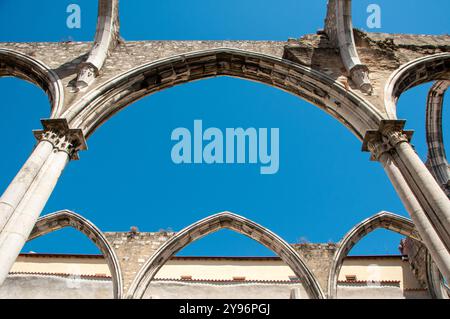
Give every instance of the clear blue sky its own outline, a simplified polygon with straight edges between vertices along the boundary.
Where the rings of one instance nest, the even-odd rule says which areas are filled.
[[[178,230],[208,215],[226,210],[251,218],[274,231],[291,243],[306,239],[311,242],[338,241],[356,223],[382,210],[408,216],[379,164],[369,161],[369,155],[360,151],[362,144],[340,124],[322,111],[295,97],[271,87],[236,79],[219,78],[182,85],[145,98],[110,120],[88,140],[89,151],[81,153],[81,160],[69,164],[44,211],[49,213],[62,209],[70,209],[88,218],[105,231],[126,231],[135,224],[141,231]],[[223,39],[282,40],[315,32],[323,26],[326,1],[272,0],[231,0],[225,1],[193,0],[137,1],[121,1],[121,34],[125,40],[158,40]],[[280,127],[280,169],[277,175],[260,175],[255,166],[175,166],[170,157],[172,129],[180,126],[191,127],[194,119],[202,119],[205,126],[225,127]],[[27,0],[0,0],[0,41],[91,41],[94,35],[97,6],[96,1],[86,0],[31,1]],[[17,79],[0,78],[0,126],[3,134],[0,158],[0,193],[5,189],[28,156],[35,143],[31,131],[41,128],[39,119],[48,117],[50,108],[46,95],[33,85]],[[449,32],[450,1],[446,0],[409,0],[397,1],[380,0],[374,1],[354,1],[354,25],[365,30],[366,6],[376,1],[382,7],[382,29],[378,32],[442,34]],[[228,231],[223,231],[190,245],[181,253],[189,255],[265,255],[271,253],[257,243]],[[416,130],[414,143],[423,159],[426,153],[424,131],[426,96],[429,84],[407,92],[400,100],[399,116],[408,119],[408,128]],[[23,251],[96,253],[95,247],[81,235],[72,230],[64,230],[29,243]],[[386,231],[377,231],[355,247],[353,254],[396,254],[400,237]],[[75,2],[82,7],[82,28],[74,31],[66,27],[66,6]],[[445,135],[448,141],[450,132],[446,126]],[[449,119],[447,107],[443,118]]]

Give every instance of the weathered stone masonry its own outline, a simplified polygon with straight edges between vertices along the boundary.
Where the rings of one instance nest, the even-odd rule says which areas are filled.
[[[175,234],[173,233],[167,232],[145,233],[139,232],[135,234],[130,232],[121,233],[119,232],[106,232],[105,236],[111,244],[118,257],[121,266],[124,285],[123,288],[125,292],[128,290],[131,283],[144,264],[157,250],[165,242]]]
[[[35,132],[38,142],[30,157],[0,198],[0,284],[2,283],[33,228],[66,165],[73,159],[78,159],[78,152],[87,149],[86,140],[107,120],[137,100],[162,90],[191,81],[221,76],[231,76],[267,84],[298,96],[326,112],[347,127],[363,144],[363,150],[371,153],[371,158],[380,162],[407,210],[434,264],[444,277],[450,278],[450,202],[448,198],[448,167],[442,141],[442,100],[450,74],[450,36],[414,35],[367,33],[352,29],[351,0],[329,0],[324,28],[317,33],[286,41],[150,41],[127,42],[119,40],[119,4],[117,0],[99,0],[99,16],[96,35],[93,43],[66,42],[62,43],[0,43],[0,76],[15,76],[37,84],[49,95],[51,106],[49,118],[43,121],[43,129]],[[432,81],[438,82],[430,93],[427,110],[427,125],[429,152],[428,169],[416,154],[411,144],[412,132],[405,129],[405,121],[397,119],[397,102],[402,93],[415,86]],[[306,275],[311,294],[318,298],[326,296],[296,251],[283,247],[290,253],[286,257],[291,266]],[[146,285],[151,279],[151,271],[141,278]],[[142,296],[142,287],[134,286],[136,294]],[[127,286],[132,278],[127,275],[124,281]],[[139,259],[133,271],[139,269]],[[117,288],[116,298],[122,290]]]

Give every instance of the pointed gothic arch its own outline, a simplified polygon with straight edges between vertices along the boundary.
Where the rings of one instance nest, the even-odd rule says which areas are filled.
[[[201,220],[180,231],[157,250],[153,255],[143,266],[133,281],[127,294],[127,298],[142,298],[151,281],[164,264],[177,252],[196,240],[223,229],[229,229],[253,239],[263,245],[275,252],[294,272],[297,276],[303,280],[306,290],[310,297],[322,299],[324,295],[317,280],[314,275],[307,266],[296,250],[281,238],[266,228],[256,223],[241,216],[228,212],[216,214]]]
[[[71,227],[79,231],[88,237],[99,249],[105,258],[110,270],[113,284],[113,292],[114,298],[121,299],[123,287],[122,280],[122,276],[120,264],[117,256],[114,250],[102,232],[91,222],[80,215],[67,210],[63,210],[41,217],[37,222],[29,237],[28,241],[32,240],[63,228]]]
[[[337,283],[339,274],[345,258],[353,247],[363,238],[378,228],[383,228],[417,240],[421,241],[420,235],[417,232],[413,223],[410,219],[388,212],[382,211],[369,218],[364,220],[352,228],[342,239],[339,243],[333,259],[329,274],[328,283],[328,298],[333,299],[337,297]]]
[[[239,49],[227,48],[217,48],[178,55],[148,63],[132,69],[113,78],[86,94],[84,98],[68,108],[62,116],[68,120],[71,127],[82,129],[86,136],[90,136],[93,132],[111,117],[134,102],[148,95],[178,85],[198,80],[222,76],[235,77],[269,85],[290,93],[303,99],[323,110],[343,124],[355,135],[361,140],[367,130],[377,128],[383,116],[374,106],[352,91],[347,90],[344,85],[325,74],[306,66],[295,63],[285,59],[269,55]]]

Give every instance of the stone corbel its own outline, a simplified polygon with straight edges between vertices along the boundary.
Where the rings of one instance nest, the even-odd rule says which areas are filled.
[[[368,130],[365,135],[362,147],[362,151],[371,153],[371,160],[375,161],[379,161],[382,154],[389,152],[398,144],[404,142],[410,142],[412,138],[414,131],[410,130],[403,130],[406,122],[405,120],[383,120],[380,122],[380,126],[378,130]]]
[[[91,85],[101,70],[109,54],[116,46],[119,40],[119,30],[120,26],[119,19],[119,15],[118,0],[99,0],[98,19],[96,33],[94,43],[92,48],[88,55],[87,59],[84,63],[80,64],[74,90],[78,91]]]
[[[43,126],[43,130],[37,130],[33,131],[35,138],[39,141],[47,141],[52,144],[55,150],[64,152],[68,154],[70,159],[75,160],[79,160],[78,151],[83,150],[87,150],[87,144],[83,133],[81,129],[70,129],[66,119],[43,119],[41,122]]]
[[[95,79],[99,74],[99,70],[96,66],[91,63],[87,62],[83,62],[85,63],[80,64],[77,78],[76,83],[75,85],[78,90],[88,87]]]
[[[350,69],[349,73],[352,80],[359,89],[363,92],[369,94],[371,94],[373,89],[370,81],[369,74],[369,70],[367,66],[363,64],[358,64],[354,66],[354,67]]]
[[[339,49],[342,61],[346,69],[349,76],[359,90],[367,94],[372,94],[373,88],[369,76],[369,70],[367,66],[361,62],[357,52],[353,31],[351,8],[351,0],[328,0],[328,6],[327,17],[325,23],[325,31],[330,41],[335,47]]]

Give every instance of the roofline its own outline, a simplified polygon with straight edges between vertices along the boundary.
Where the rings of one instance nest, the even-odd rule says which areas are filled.
[[[76,254],[56,253],[37,253],[31,252],[29,253],[21,253],[20,252],[19,257],[34,257],[47,258],[45,257],[52,258],[70,258],[68,257],[77,258],[81,258],[104,259],[104,256],[101,254]]]
[[[188,260],[237,260],[244,261],[242,260],[255,261],[279,261],[282,259],[277,256],[174,256],[170,258],[171,261]],[[77,254],[55,253],[22,253],[18,256],[23,257],[52,258],[75,258],[98,259],[104,259],[104,256],[100,254]],[[346,259],[397,259],[402,258],[407,256],[403,255],[355,255],[353,256],[346,256],[345,260]]]
[[[36,272],[16,271],[12,271],[14,272],[9,272],[9,275],[13,276],[17,275],[22,276],[20,275],[39,276],[45,276],[66,277],[70,277],[82,279],[89,279],[106,280],[110,280],[113,278],[109,275],[103,274],[81,274],[69,273],[47,272]]]
[[[262,283],[266,284],[301,284],[304,282],[301,280],[261,280],[245,279],[241,280],[225,279],[205,279],[199,278],[194,279],[172,278],[159,278],[157,277],[152,280],[153,283],[158,281],[163,282],[168,282],[172,281],[176,282],[195,283],[213,283],[236,284]]]

